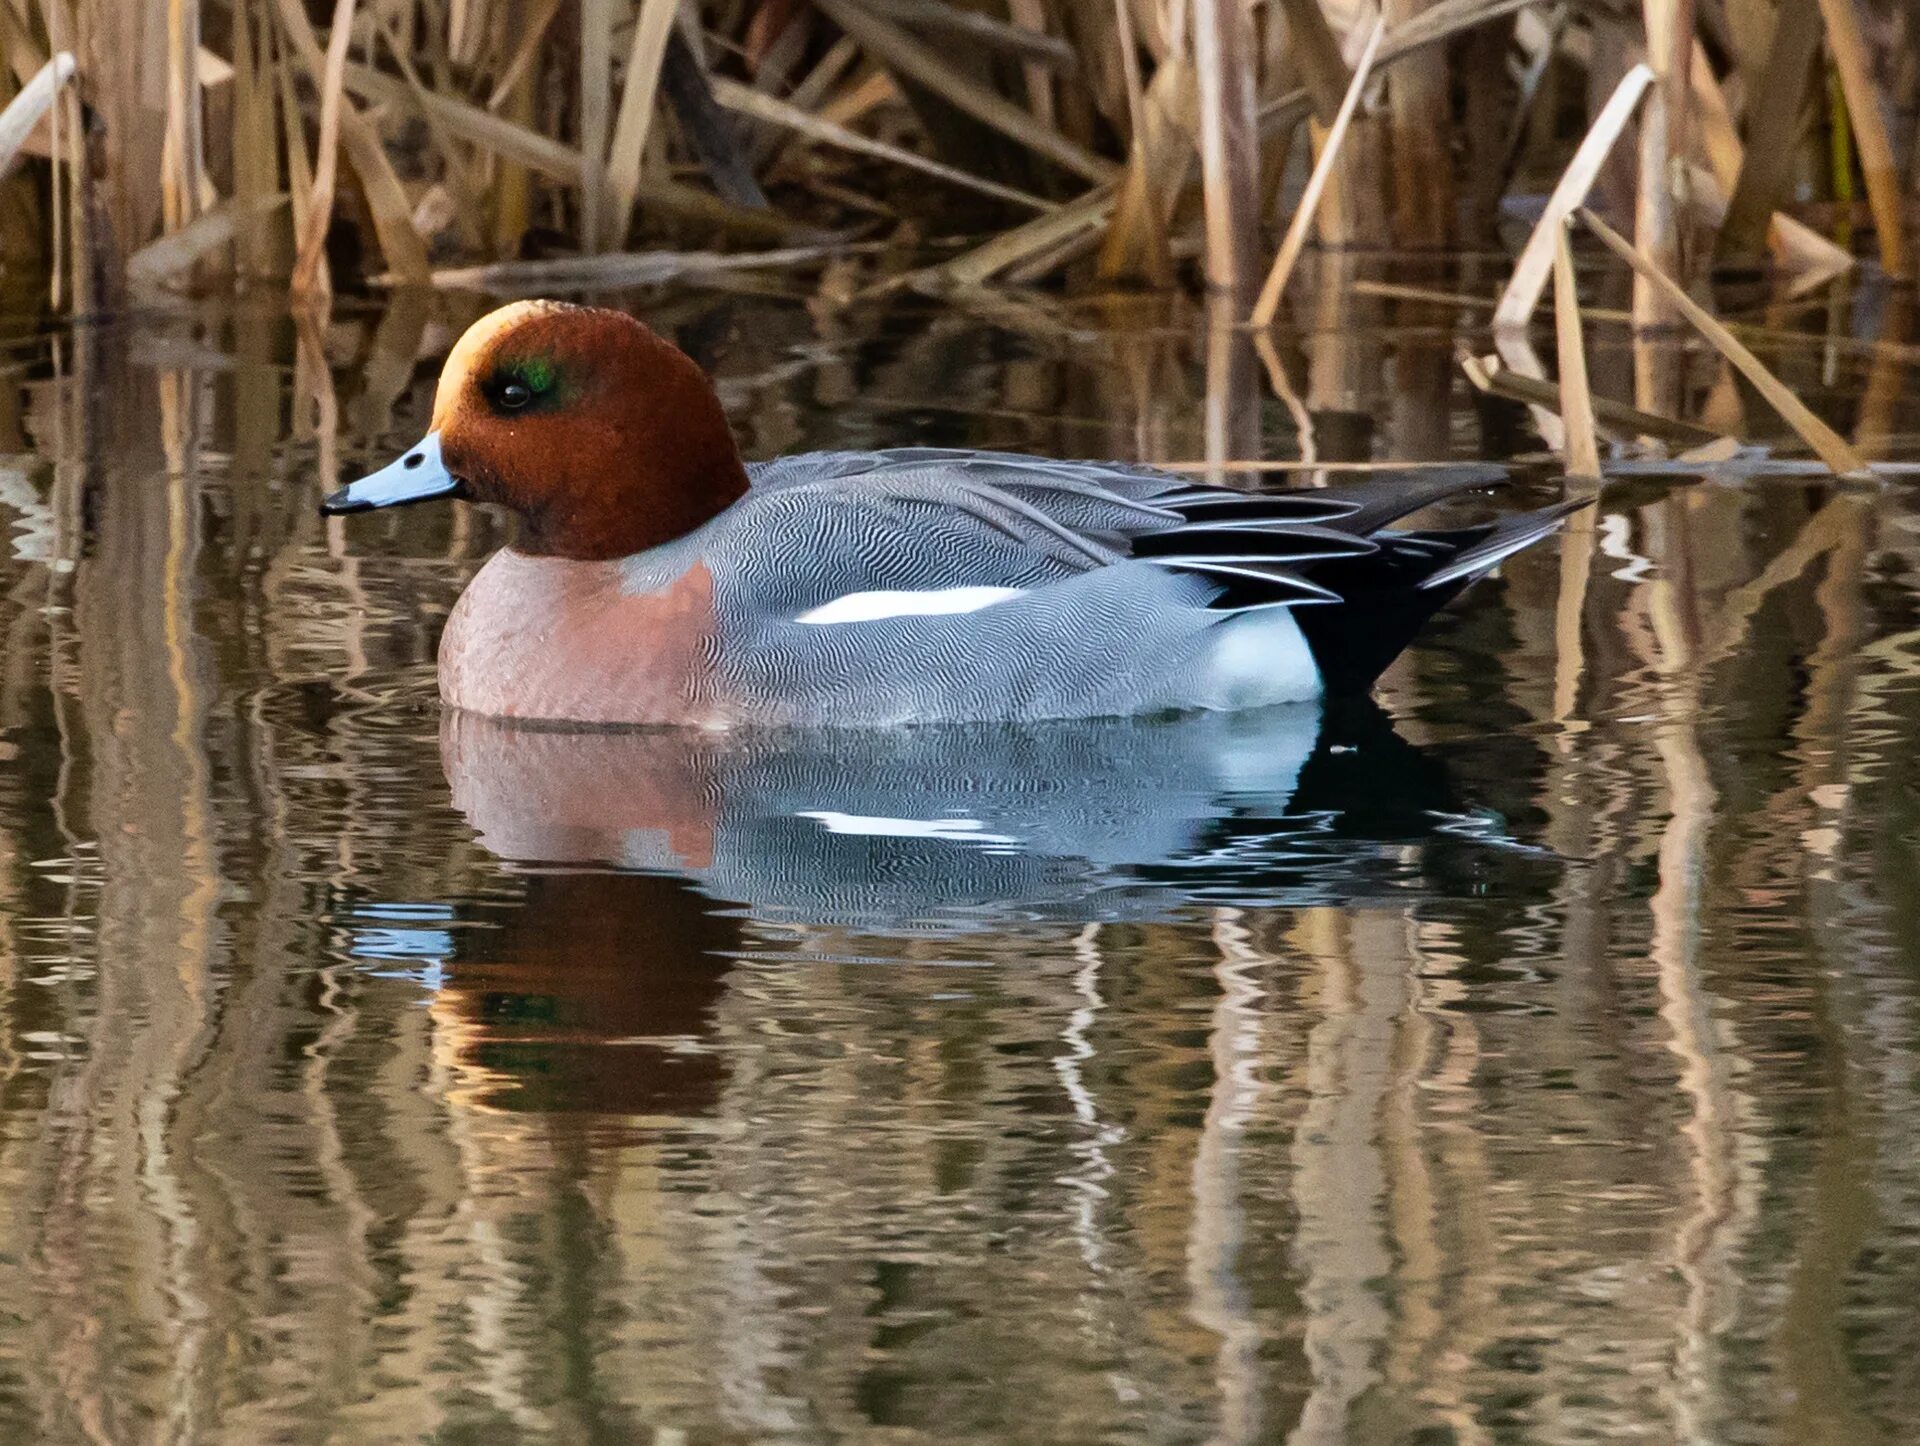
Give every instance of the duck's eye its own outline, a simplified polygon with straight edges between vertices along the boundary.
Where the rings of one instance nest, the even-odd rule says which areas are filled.
[[[532,399],[533,394],[530,388],[521,382],[509,382],[501,388],[499,395],[500,406],[508,410],[517,410],[527,405]]]

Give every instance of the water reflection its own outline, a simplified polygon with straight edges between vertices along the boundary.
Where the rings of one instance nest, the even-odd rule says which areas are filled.
[[[766,921],[901,928],[997,929],[1022,918],[1083,922],[1162,915],[1197,897],[1225,898],[1238,884],[1267,904],[1331,902],[1359,896],[1392,867],[1386,849],[1454,829],[1494,846],[1497,821],[1461,817],[1439,765],[1399,738],[1376,707],[1355,704],[1326,719],[1318,707],[1040,726],[945,726],[910,729],[707,733],[672,730],[596,733],[530,729],[453,712],[441,724],[441,754],[453,800],[486,848],[510,863],[594,864],[675,873]]]
[[[1920,516],[1911,493],[1747,470],[1610,487],[1593,519],[1470,594],[1387,676],[1381,712],[790,739],[521,733],[439,715],[431,675],[439,620],[500,533],[479,513],[401,514],[347,534],[311,511],[332,475],[419,433],[426,383],[466,303],[412,300],[309,327],[245,309],[14,338],[0,428],[0,1432],[8,1439],[888,1439],[1531,1441],[1574,1437],[1899,1441],[1920,1412],[1913,1282],[1920,1277],[1920,750]],[[963,299],[968,310],[828,311],[768,297],[646,297],[648,313],[707,354],[753,452],[899,438],[1209,463],[1256,436],[1268,456],[1436,455],[1527,446],[1524,413],[1467,398],[1444,359],[1491,343],[1458,308],[1322,287],[1252,359],[1176,302]],[[1880,453],[1912,452],[1920,420],[1906,366],[1911,298],[1867,291],[1833,309],[1747,318],[1828,418]],[[1762,419],[1699,355],[1701,414]],[[1632,349],[1599,331],[1595,378],[1629,398]]]

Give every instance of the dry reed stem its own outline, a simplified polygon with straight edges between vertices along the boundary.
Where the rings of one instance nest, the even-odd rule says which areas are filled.
[[[1385,21],[1377,19],[1354,69],[1353,77],[1302,195],[1252,313],[1252,325],[1263,328],[1272,325],[1287,282],[1301,252],[1317,206],[1331,176],[1344,138],[1369,78],[1385,32]]]
[[[877,60],[900,75],[934,91],[955,108],[1070,171],[1092,181],[1108,181],[1119,168],[1062,135],[1039,124],[1027,111],[958,72],[937,52],[903,30],[851,0],[815,0],[820,10],[860,43]]]
[[[1557,231],[1554,263],[1556,340],[1559,375],[1560,414],[1565,430],[1565,457],[1569,476],[1598,481],[1601,474],[1592,397],[1589,384],[1573,263],[1564,225]]]
[[[978,285],[1025,260],[1048,251],[1081,234],[1094,231],[1106,224],[1114,202],[1115,187],[1103,184],[1055,210],[994,237],[958,257],[915,274],[892,279],[875,290],[886,291],[912,284],[930,288]]]
[[[525,126],[521,126],[461,100],[432,91],[414,93],[402,80],[365,66],[349,63],[344,73],[346,87],[373,103],[403,104],[436,121],[467,142],[520,163],[537,172],[572,185],[580,184],[584,162],[579,151]],[[297,0],[280,0],[283,5]]]
[[[335,0],[331,30],[319,83],[321,102],[319,132],[308,206],[289,285],[295,300],[326,295],[319,268],[331,219],[337,171],[344,71],[356,0]],[[283,9],[296,0],[282,0]]]
[[[836,39],[806,77],[796,85],[787,100],[797,108],[811,111],[819,107],[831,89],[861,55],[859,45],[852,37],[843,35]]]
[[[606,189],[609,127],[611,111],[613,0],[580,0],[579,136],[583,161],[580,191],[579,237],[582,248],[589,253],[599,252],[609,240],[618,245],[617,238],[610,237]]]
[[[1905,232],[1901,176],[1873,75],[1873,69],[1852,0],[1818,0],[1827,28],[1828,43],[1840,79],[1874,219],[1883,268],[1890,277],[1907,280],[1913,273]]]
[[[1703,48],[1696,45],[1691,52],[1689,78],[1695,116],[1699,124],[1701,148],[1714,175],[1730,193],[1744,157],[1744,148],[1724,93]]]
[[[872,289],[876,295],[908,285],[936,288],[952,285],[977,285],[1055,248],[1062,234],[1106,224],[1116,204],[1117,188],[1109,184],[1091,188],[1053,213],[990,238],[956,258],[913,275],[894,278]],[[1381,45],[1374,67],[1381,70],[1421,49],[1547,0],[1442,0],[1402,33],[1389,35]],[[1256,116],[1263,141],[1291,128],[1308,115],[1312,106],[1306,89],[1292,90],[1262,105]]]
[[[1583,205],[1611,151],[1655,76],[1649,67],[1641,63],[1628,71],[1594,120],[1549,197],[1547,204],[1515,263],[1512,274],[1495,310],[1494,326],[1503,330],[1527,326],[1546,286],[1552,268],[1557,236],[1563,231],[1569,217]]]
[[[640,188],[643,158],[657,104],[659,76],[678,8],[676,0],[642,0],[634,27],[607,175],[613,196],[608,231],[610,237],[622,240],[631,223],[633,207]]]
[[[1682,238],[1675,200],[1674,160],[1685,157],[1685,134],[1690,92],[1686,56],[1692,42],[1694,0],[1642,0],[1647,58],[1656,80],[1641,115],[1638,183],[1635,214],[1636,243],[1664,274],[1683,276]],[[1675,316],[1664,292],[1637,274],[1633,294],[1635,325],[1643,331],[1672,325]],[[1668,389],[1643,376],[1642,388]]]
[[[714,162],[713,94],[755,122],[758,165],[798,144],[835,147],[1043,213],[919,278],[958,283],[1045,276],[1106,238],[1100,274],[1171,282],[1205,223],[1211,280],[1243,285],[1250,269],[1235,262],[1256,230],[1245,172],[1311,110],[1337,119],[1351,86],[1322,0],[1080,0],[1018,0],[1001,20],[958,8],[970,0],[752,0],[731,7],[674,0],[585,0],[562,28],[565,0],[450,0],[443,11],[414,0],[334,0],[332,31],[317,37],[306,0],[224,0],[232,64],[200,43],[203,0],[78,0],[82,62],[114,154],[91,185],[97,245],[55,243],[59,261],[81,260],[89,296],[110,285],[115,264],[146,287],[186,251],[215,256],[193,218],[218,204],[207,167],[230,183],[234,275],[273,274],[293,260],[285,223],[261,224],[277,193],[292,193],[301,294],[326,288],[323,246],[343,165],[353,167],[393,278],[428,276],[423,230],[456,225],[463,250],[490,244],[509,254],[533,226],[576,220],[586,250],[622,243],[636,204],[762,240],[794,236],[798,222],[725,204],[729,184],[759,185],[729,141]],[[1911,268],[1906,235],[1887,197],[1898,143],[1886,136],[1855,0],[1780,0],[1760,5],[1769,24],[1735,44],[1749,151],[1692,36],[1693,0],[1638,0],[1657,85],[1677,126],[1691,107],[1714,183],[1693,183],[1703,218],[1731,191],[1725,230],[1736,240],[1771,159],[1792,162],[1791,107],[1772,81],[1797,46],[1802,72],[1829,27],[1848,115],[1858,116],[1861,153],[1890,270]],[[1065,205],[1048,200],[1041,184],[1006,184],[990,165],[929,160],[923,150],[938,111],[907,112],[930,94],[1044,159],[1049,183],[1074,174],[1094,183]],[[1549,0],[1385,0],[1397,24],[1372,38],[1374,71],[1446,37]],[[72,27],[73,1],[36,0],[0,0],[4,63],[22,84]],[[1563,67],[1587,45],[1611,85],[1626,34],[1570,0],[1571,27],[1532,26],[1525,45]],[[1555,264],[1555,231],[1529,242],[1495,320],[1533,311]],[[1783,213],[1771,222],[1774,253],[1808,282],[1843,253]],[[713,78],[695,57],[696,107],[674,45],[695,56],[695,16],[708,24],[716,58],[745,44],[753,85]],[[1173,99],[1186,84],[1207,86],[1204,147],[1187,148],[1186,104],[1155,117],[1156,86]],[[1337,138],[1335,177],[1378,153],[1352,110]],[[1640,225],[1688,179],[1644,165]],[[81,196],[61,204],[64,183],[89,171],[55,164],[54,228],[86,223]],[[853,211],[919,220],[911,202],[894,209],[822,183],[818,195]],[[397,125],[399,109],[427,116],[434,146],[424,169]],[[1304,74],[1309,86],[1277,95],[1242,124],[1255,72],[1272,93]],[[692,154],[724,194],[663,179]],[[1376,209],[1407,176],[1367,176],[1355,200]],[[1498,148],[1502,125],[1470,118],[1473,156]],[[1195,148],[1209,160],[1205,209],[1190,207]],[[159,223],[186,242],[129,259]],[[1094,142],[1129,144],[1124,187]],[[308,72],[304,122],[287,82],[293,64]],[[681,122],[666,136],[650,122],[664,98]],[[1727,37],[1711,0],[1701,16],[1709,43]],[[1308,211],[1323,219],[1336,202],[1327,178]],[[1636,273],[1636,296],[1666,305],[1665,293]],[[1564,215],[1586,190],[1568,183],[1555,191]],[[208,164],[199,127],[220,124]],[[1207,52],[1197,71],[1185,48],[1192,34]],[[997,71],[964,63],[982,49],[1000,63]],[[843,105],[889,109],[857,123]],[[615,36],[627,67],[614,97]],[[804,55],[823,55],[789,95]],[[1660,222],[1662,237],[1677,236],[1685,212]],[[845,66],[863,52],[870,62],[849,84]],[[1490,65],[1504,42],[1491,34],[1480,59]],[[392,58],[369,53],[384,35]]]
[[[1582,207],[1581,218],[1609,249],[1626,261],[1742,373],[1832,471],[1843,476],[1866,472],[1866,463],[1845,440],[1822,421],[1762,364],[1756,356],[1649,259],[1590,211]]]
[[[200,6],[183,0],[168,0],[165,140],[162,177],[163,223],[169,232],[185,226],[217,199],[206,173],[200,64]]]
[[[125,265],[129,287],[137,291],[161,287],[179,278],[206,255],[233,241],[240,225],[249,219],[270,214],[288,203],[285,193],[256,198],[246,204],[234,199],[221,203],[181,228],[153,240],[134,253]]]
[[[533,13],[507,66],[503,69],[490,94],[485,107],[489,112],[498,112],[529,70],[548,29],[561,6],[562,0],[540,0],[539,8]]]
[[[279,114],[287,163],[288,186],[295,239],[304,234],[313,197],[312,179],[291,60],[282,46],[276,63],[271,64],[279,95]],[[320,264],[324,269],[327,264],[323,253]]]
[[[1060,123],[1049,62],[1035,57],[1022,59],[1021,67],[1027,101],[1037,121],[1048,128],[1059,129]],[[1046,36],[1046,9],[1044,0],[1006,0],[1009,22],[1005,29],[1015,34],[1030,34],[1037,38]],[[968,12],[937,7],[945,14],[964,14]]]
[[[338,110],[338,141],[359,178],[371,213],[376,237],[391,273],[411,284],[424,284],[429,272],[425,245],[412,224],[411,205],[372,124],[343,99]],[[327,62],[299,0],[278,0],[283,34],[316,86],[324,88]],[[304,165],[304,142],[300,133],[298,104],[286,66],[282,66],[289,152],[300,151]],[[311,216],[300,212],[300,187],[289,187],[296,199],[296,224],[312,224]],[[403,82],[390,82],[402,96],[411,94]]]
[[[1722,220],[1740,180],[1746,153],[1723,92],[1701,47],[1695,46],[1692,57],[1691,84],[1702,144],[1722,203]],[[1777,264],[1805,275],[1802,280],[1824,281],[1853,267],[1855,258],[1849,252],[1784,211],[1775,210],[1767,229],[1768,244]]]
[[[1314,116],[1322,125],[1331,126],[1351,85],[1351,74],[1319,0],[1281,0],[1280,7],[1286,18],[1288,47],[1299,67],[1299,71],[1312,102]]]
[[[563,183],[578,185],[584,164],[580,151],[463,101],[433,92],[415,93],[401,81],[370,68],[349,63],[346,69],[346,85],[375,102],[401,102],[445,126],[451,133]],[[638,196],[660,212],[721,226],[748,238],[777,239],[810,231],[805,225],[773,214],[744,211],[705,191],[674,181],[641,181]]]
[[[1194,67],[1198,82],[1199,128],[1205,231],[1205,274],[1209,287],[1242,301],[1252,282],[1258,238],[1257,213],[1259,179],[1254,96],[1248,59],[1251,43],[1242,0],[1195,0],[1192,14]]]
[[[1193,66],[1183,53],[1170,54],[1155,72],[1143,103],[1143,122],[1133,138],[1129,162],[1102,246],[1097,274],[1104,280],[1140,279],[1157,286],[1172,286],[1175,277],[1169,242],[1170,223],[1198,144],[1197,81]]]
[[[433,285],[442,289],[475,291],[499,294],[578,291],[656,284],[689,276],[748,270],[770,270],[802,266],[865,248],[833,245],[738,253],[670,251],[620,252],[436,269],[432,275]]]
[[[1395,71],[1385,83],[1388,139],[1391,236],[1397,246],[1418,249],[1439,249],[1451,239],[1456,207],[1451,148],[1452,111],[1448,52],[1436,46]],[[1433,0],[1383,0],[1383,18],[1393,19],[1401,30],[1414,23]],[[1489,84],[1493,77],[1484,77],[1480,84]]]
[[[479,238],[479,205],[470,187],[465,160],[445,127],[427,116],[425,121],[432,139],[442,158],[442,184],[454,201],[456,222],[468,238],[477,242]],[[375,19],[383,39],[405,82],[416,96],[428,93],[427,83],[418,73],[408,53],[404,37],[397,32],[390,16],[376,14]]]
[[[965,9],[937,0],[884,0],[891,18],[910,26],[947,31],[959,44],[976,44],[1055,71],[1070,72],[1080,69],[1080,55],[1070,43],[1033,26],[1028,20],[1001,20],[974,10]]]
[[[23,142],[45,116],[54,108],[61,86],[73,77],[76,63],[73,54],[63,51],[46,62],[0,112],[0,176],[5,173]]]
[[[370,213],[374,232],[392,276],[405,284],[420,285],[426,282],[430,271],[425,243],[414,226],[412,206],[373,125],[348,105],[341,116],[340,147],[359,180]]]
[[[715,98],[723,107],[849,152],[866,155],[925,174],[978,193],[1045,213],[1056,209],[1056,203],[928,158],[830,122],[775,97],[723,77],[714,77],[711,82]]]
[[[1127,104],[1129,146],[1136,142],[1144,125],[1144,87],[1139,65],[1138,47],[1135,37],[1130,0],[1113,0],[1116,40],[1119,47]]]
[[[1749,105],[1747,140],[1737,178],[1729,185],[1728,212],[1716,240],[1715,257],[1723,263],[1739,264],[1759,259],[1769,227],[1769,220],[1788,199],[1795,173],[1803,97],[1823,29],[1816,0],[1782,0],[1772,25],[1772,37],[1756,92],[1767,97],[1765,105]]]
[[[1690,447],[1724,441],[1721,434],[1707,427],[1647,411],[1601,396],[1592,396],[1592,412],[1598,428],[1621,437],[1649,437],[1675,446]],[[1542,408],[1558,422],[1560,401],[1559,388],[1542,377],[1525,373],[1500,355],[1464,356],[1460,357],[1462,369],[1477,390],[1528,404],[1530,408]],[[1553,448],[1564,453],[1564,439]]]
[[[278,146],[279,131],[269,40],[259,34],[254,15],[266,16],[260,6],[242,1],[234,11],[234,73],[229,136],[233,178],[233,200],[238,216],[232,265],[238,278],[263,276],[276,271],[275,233],[258,207],[265,198],[281,192]],[[270,33],[270,20],[264,28]]]

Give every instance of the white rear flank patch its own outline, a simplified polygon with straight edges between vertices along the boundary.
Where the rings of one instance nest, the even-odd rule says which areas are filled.
[[[878,620],[895,617],[970,613],[1022,594],[1022,589],[1009,587],[969,586],[923,591],[873,591],[848,594],[799,614],[794,621],[805,624],[837,624]]]
[[[1304,635],[1288,607],[1269,607],[1243,613],[1221,623],[1214,631],[1215,642],[1203,676],[1207,696],[1193,700],[1202,706],[1219,709],[1234,709],[1313,700],[1321,696],[1324,684]]]

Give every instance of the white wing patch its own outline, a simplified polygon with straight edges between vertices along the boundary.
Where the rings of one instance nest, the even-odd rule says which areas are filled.
[[[917,591],[870,591],[844,595],[798,615],[794,621],[805,624],[837,624],[878,620],[895,617],[970,613],[1019,595],[1024,589],[996,586],[965,586],[944,589]]]
[[[828,810],[805,810],[795,816],[819,822],[830,834],[898,838],[918,838],[986,845],[1012,845],[1020,842],[1018,838],[986,832],[983,824],[975,819],[959,817],[926,820],[854,815]]]

